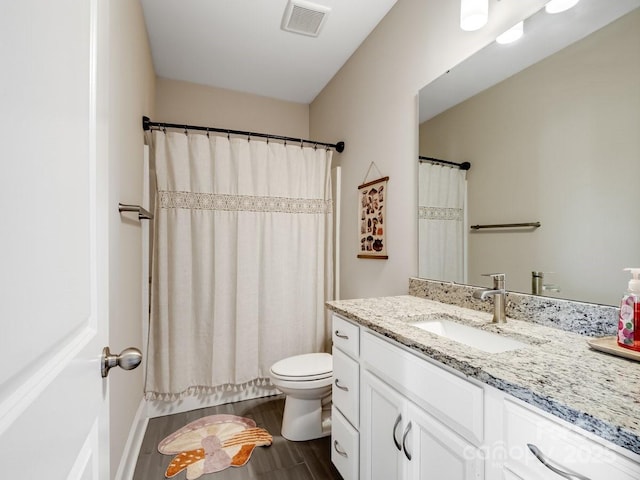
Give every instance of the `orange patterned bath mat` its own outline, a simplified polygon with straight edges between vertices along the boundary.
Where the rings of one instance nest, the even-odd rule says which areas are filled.
[[[248,418],[231,415],[212,415],[197,420],[186,425],[161,441],[158,447],[160,453],[168,455],[175,455],[165,473],[166,478],[171,478],[186,469],[186,479],[193,480],[204,474],[212,473],[223,470],[231,466],[238,467],[246,464],[256,446],[268,446],[272,444],[272,436],[265,430],[256,426],[256,422]]]

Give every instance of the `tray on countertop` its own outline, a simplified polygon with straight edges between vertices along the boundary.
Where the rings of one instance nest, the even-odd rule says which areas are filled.
[[[587,340],[587,342],[591,348],[614,355],[637,361],[640,361],[640,352],[618,346],[616,336],[609,336],[607,337],[600,337]]]

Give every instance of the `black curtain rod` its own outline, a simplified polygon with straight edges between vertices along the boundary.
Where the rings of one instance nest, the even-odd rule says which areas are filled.
[[[287,141],[292,142],[296,142],[322,146],[335,149],[339,153],[343,152],[346,144],[342,141],[335,144],[320,142],[298,138],[281,136],[268,134],[219,128],[167,123],[159,122],[152,122],[149,117],[143,116],[142,121],[143,130],[147,131],[153,128],[160,129],[168,128],[188,130],[194,130],[210,132],[215,132],[252,137],[257,137]]]
[[[467,162],[457,163],[449,161],[433,158],[432,157],[418,156],[419,160],[424,161],[449,165],[455,166],[461,169],[462,170],[468,170],[472,167],[471,166],[470,162]]]

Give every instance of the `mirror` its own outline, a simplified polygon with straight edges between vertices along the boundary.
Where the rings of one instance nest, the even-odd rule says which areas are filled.
[[[581,0],[575,8],[553,16],[542,10],[524,21],[524,37],[510,45],[491,44],[420,90],[420,155],[456,162],[471,162],[471,169],[466,173],[467,192],[463,234],[463,283],[488,287],[491,281],[480,274],[505,272],[507,290],[532,294],[532,272],[546,272],[538,286],[542,295],[616,306],[629,280],[622,268],[640,266],[640,54],[640,0]],[[419,255],[421,264],[426,255],[451,256],[424,236],[424,228],[419,228]],[[520,223],[540,222],[540,227],[471,229],[470,226]],[[449,281],[457,279],[432,277],[419,267],[419,277]],[[427,187],[420,180],[420,198]]]

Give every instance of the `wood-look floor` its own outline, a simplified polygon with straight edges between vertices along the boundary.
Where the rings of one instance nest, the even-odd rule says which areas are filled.
[[[217,414],[230,414],[252,418],[258,426],[266,429],[273,437],[273,444],[269,447],[256,447],[248,463],[241,467],[230,467],[223,471],[201,476],[201,480],[320,480],[343,479],[330,461],[330,437],[304,442],[292,442],[283,438],[280,433],[284,399],[283,395],[258,399],[206,408],[188,412],[150,419],[137,462],[133,480],[162,480],[172,457],[158,452],[157,447],[162,439],[188,423],[202,417]],[[187,476],[184,470],[174,478],[178,480],[184,480]]]

